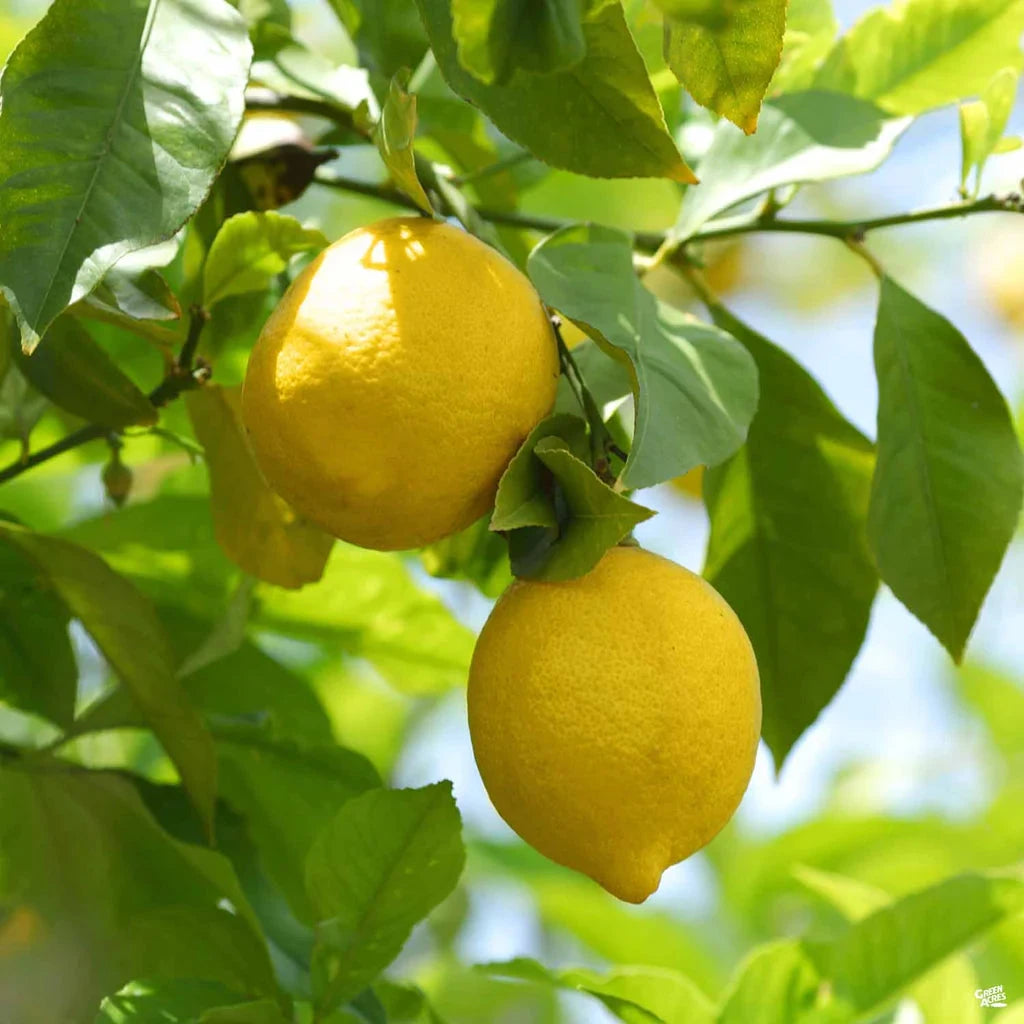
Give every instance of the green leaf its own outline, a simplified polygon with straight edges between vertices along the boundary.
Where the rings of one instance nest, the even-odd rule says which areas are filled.
[[[550,165],[597,177],[666,177],[686,183],[696,180],[680,156],[665,125],[664,116],[619,4],[609,4],[582,25],[587,49],[585,58],[571,68],[544,75],[519,72],[505,85],[485,85],[460,65],[453,36],[450,0],[417,0],[438,65],[451,89],[482,110],[504,134]]]
[[[799,942],[784,940],[757,947],[740,966],[725,996],[715,1024],[837,1024],[852,1020],[850,1016],[838,1013],[826,1016],[816,1009],[821,978],[811,959]]]
[[[900,114],[916,114],[981,92],[996,72],[1005,67],[1021,68],[1020,36],[1024,29],[1024,6],[1017,0],[906,0],[891,7],[871,10],[839,41],[815,79],[816,87],[848,93],[874,101],[882,108]]]
[[[458,59],[463,68],[485,83],[506,82],[516,71],[548,74],[571,67],[583,60],[587,49],[581,24],[582,12],[579,0],[543,0],[539,5],[527,0],[452,0],[453,33],[458,45]]]
[[[4,1008],[20,1024],[38,1024],[91,1017],[101,998],[131,979],[153,975],[195,977],[222,984],[237,994],[233,1001],[275,994],[275,982],[265,946],[228,862],[214,851],[172,840],[155,822],[128,781],[110,772],[89,772],[47,761],[35,769],[0,768],[0,900],[35,921],[21,950],[10,950],[0,963],[0,977],[18,981],[4,986],[5,995],[25,1005]],[[225,900],[236,910],[220,909]]]
[[[320,230],[304,227],[296,218],[271,211],[264,212],[248,211],[231,216],[221,225],[209,249],[203,270],[203,301],[207,310],[225,297],[266,289],[272,278],[285,270],[293,256],[300,253],[320,252],[329,242]]]
[[[787,0],[728,0],[715,6],[722,12],[717,18],[687,16],[668,3],[664,46],[666,63],[698,103],[727,118],[749,135],[756,131],[761,103],[781,57],[786,20]]]
[[[744,344],[757,363],[761,395],[745,446],[727,462],[705,473],[704,494],[712,525],[703,574],[738,613],[756,653],[762,688],[764,737],[779,769],[797,738],[807,729],[840,688],[864,639],[878,579],[866,538],[866,520],[874,459],[872,445],[839,412],[814,379],[791,357],[719,307],[713,311],[715,322]]]
[[[604,350],[630,368],[636,405],[633,444],[620,481],[629,488],[640,488],[668,480],[698,465],[714,465],[731,455],[743,442],[758,399],[755,364],[743,347],[727,334],[659,300],[643,286],[633,270],[631,236],[605,227],[582,225],[563,229],[545,239],[531,254],[528,265],[529,275],[545,301],[600,341]]]
[[[508,561],[507,546],[503,538],[490,530],[487,516],[464,530],[421,550],[420,557],[423,566],[432,577],[465,580],[473,584],[484,596],[497,597],[512,580]]]
[[[420,182],[416,171],[414,143],[417,124],[416,97],[408,92],[409,72],[403,69],[392,77],[381,115],[374,132],[374,139],[383,160],[395,185],[411,198],[425,214],[430,215],[434,212],[429,199]]]
[[[603,976],[589,970],[572,968],[553,971],[532,959],[518,958],[509,962],[479,964],[476,969],[496,977],[518,979],[569,991],[582,992],[596,998],[618,1018],[631,1024],[711,1024],[713,1018],[711,1005],[706,996],[681,972],[655,967],[624,967],[616,969]]]
[[[654,515],[652,510],[634,503],[598,478],[590,467],[574,455],[560,438],[549,437],[538,441],[533,453],[553,474],[566,507],[565,515],[559,516],[558,536],[539,565],[523,565],[513,552],[513,573],[531,578],[550,581],[572,579],[586,574],[598,563],[605,552],[625,538],[635,526]]]
[[[23,449],[27,454],[29,438],[33,429],[48,407],[48,400],[34,389],[21,372],[12,362],[4,369],[0,367],[0,439],[16,439],[22,443]],[[5,347],[5,342],[0,338],[0,347]]]
[[[980,99],[960,105],[960,117],[962,152],[961,186],[965,189],[971,172],[976,174],[979,185],[984,165],[1000,143],[1016,98],[1019,75],[1017,68],[1004,68],[995,75],[982,92]]]
[[[400,985],[386,979],[380,979],[374,985],[373,990],[385,1010],[389,1024],[444,1024],[441,1019],[430,1004],[422,991],[414,986]]]
[[[239,994],[219,983],[200,980],[175,980],[135,981],[124,986],[115,994],[104,999],[94,1024],[207,1024],[211,1020],[224,1020],[207,1016],[206,1011],[239,1003]],[[261,1004],[248,1004],[270,1006],[275,1015],[260,1012],[244,1019],[244,1024],[285,1024],[275,1004],[268,1000]]]
[[[305,891],[305,863],[316,836],[349,798],[382,784],[377,773],[366,757],[342,747],[330,746],[313,747],[274,739],[265,729],[240,725],[232,728],[222,724],[216,731],[220,771],[220,792],[229,804],[246,818],[248,828],[269,876],[278,884],[298,919],[312,924],[314,916]]]
[[[452,891],[462,871],[464,859],[460,818],[451,791],[451,784],[446,782],[411,790],[372,790],[347,802],[327,825],[309,854],[306,877],[309,897],[319,922],[313,972],[317,1006],[328,1010],[353,997],[398,955],[413,926]]]
[[[985,596],[1016,527],[1024,486],[1021,455],[1008,406],[977,355],[957,328],[888,278],[883,279],[874,340],[874,356],[879,389],[878,456],[869,509],[869,537],[882,578],[897,596],[935,635],[958,662]]]
[[[0,88],[0,286],[16,312],[25,351],[31,351],[54,318],[67,306],[90,292],[123,255],[174,234],[202,203],[226,157],[241,120],[251,49],[244,19],[224,0],[92,0],[56,0],[8,61]]]
[[[838,874],[799,864],[793,867],[793,876],[812,892],[820,896],[839,911],[847,919],[853,921],[860,920],[891,902],[890,895],[878,887]]]
[[[211,504],[215,536],[226,554],[246,572],[266,582],[289,588],[296,588],[321,579],[333,542],[332,537],[298,517],[285,501],[269,488],[256,465],[247,442],[240,411],[240,388],[226,388],[210,385],[186,394],[186,405],[197,438],[203,446],[211,483]]]
[[[116,430],[133,424],[152,425],[158,420],[158,412],[147,397],[119,368],[112,358],[93,339],[86,329],[72,316],[61,316],[45,331],[45,345],[26,356],[15,341],[16,364],[30,383],[42,394],[63,409],[84,419]]]
[[[422,22],[415,5],[408,0],[358,0],[362,18],[352,37],[359,50],[360,62],[387,81],[402,68],[417,68],[428,49],[428,43]]]
[[[68,634],[69,616],[67,609],[53,592],[47,579],[31,561],[15,547],[0,544],[0,699],[20,709],[38,714],[64,728],[69,726],[74,715],[77,691],[78,669]]]
[[[175,320],[180,318],[181,310],[176,298],[165,280],[157,270],[151,268],[136,272],[123,269],[118,265],[108,272],[94,290],[84,301],[89,310],[76,307],[76,311],[88,315],[94,311],[117,317],[119,313],[131,320]]]
[[[957,689],[971,710],[980,716],[996,749],[1009,758],[1024,752],[1024,689],[1010,677],[993,668],[978,664],[966,664],[956,674]]]
[[[780,65],[771,82],[770,89],[773,93],[792,92],[808,88],[813,82],[818,66],[831,49],[838,32],[838,23],[830,0],[790,0],[786,15],[786,28],[783,40],[783,51]]]
[[[34,562],[69,613],[80,621],[131,694],[179,772],[193,802],[208,830],[212,830],[216,785],[216,757],[212,739],[174,674],[172,656],[165,632],[150,602],[126,579],[115,572],[97,555],[64,539],[37,534],[0,521],[0,542],[14,547]]]
[[[496,531],[509,531],[528,526],[557,527],[558,521],[550,494],[545,489],[544,465],[533,455],[537,445],[544,438],[560,438],[566,441],[569,450],[585,458],[587,450],[586,424],[578,416],[567,414],[555,414],[542,421],[529,434],[509,464],[500,480],[489,529]]]
[[[869,103],[836,93],[811,91],[778,96],[763,105],[758,134],[750,140],[727,123],[720,124],[699,166],[704,185],[688,190],[671,236],[681,240],[691,237],[708,220],[732,206],[783,185],[816,182],[872,171],[889,156],[893,145],[911,121],[906,118],[894,118]]]
[[[1024,912],[1024,879],[1019,872],[964,873],[890,904],[854,924],[833,943],[805,946],[820,970],[833,981],[837,1000],[859,1014],[866,1013],[898,994],[908,984],[953,953],[961,949],[1006,918]]]

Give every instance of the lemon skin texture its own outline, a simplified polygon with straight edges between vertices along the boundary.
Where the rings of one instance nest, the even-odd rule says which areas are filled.
[[[552,583],[517,580],[502,595],[481,632],[472,661],[468,691],[469,725],[477,764],[491,800],[505,821],[527,842],[554,861],[587,874],[619,899],[639,904],[657,889],[663,870],[706,845],[732,816],[749,782],[761,729],[761,699],[756,659],[743,627],[727,603],[705,580],[674,563],[638,548],[618,547],[607,552],[594,570],[580,579]]]
[[[426,218],[394,218],[356,229],[325,250],[292,284],[268,320],[250,356],[242,396],[242,413],[254,455],[269,485],[306,518],[339,538],[372,549],[405,549],[432,543],[469,525],[490,508],[500,476],[522,441],[553,405],[558,373],[557,347],[541,301],[526,277],[496,251],[460,229]]]

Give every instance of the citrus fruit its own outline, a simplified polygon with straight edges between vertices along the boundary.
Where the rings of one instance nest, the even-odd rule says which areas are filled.
[[[735,812],[752,772],[761,723],[759,678],[754,654],[743,627],[724,599],[705,580],[672,562],[636,547],[615,547],[586,576],[566,582],[515,581],[499,599],[479,637],[471,665],[468,695],[470,732],[480,774],[497,811],[522,838],[551,859],[589,875],[619,899],[640,903],[658,887],[663,870],[706,845]]]
[[[428,544],[468,526],[491,506],[499,478],[523,439],[553,405],[559,362],[553,333],[542,303],[526,277],[492,248],[458,228],[426,218],[394,218],[356,229],[328,248],[297,277],[268,320],[251,354],[243,390],[243,418],[258,465],[270,486],[306,518],[340,538],[368,548],[403,549]]]

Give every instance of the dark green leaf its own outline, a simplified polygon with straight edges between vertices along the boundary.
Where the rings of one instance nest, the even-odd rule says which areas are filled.
[[[386,166],[396,186],[412,199],[425,214],[434,215],[431,203],[417,176],[414,145],[417,124],[416,97],[407,91],[409,78],[408,71],[402,70],[392,77],[382,112],[374,133],[374,138]]]
[[[77,689],[78,671],[68,633],[69,615],[65,606],[53,592],[44,573],[15,547],[0,544],[0,699],[18,708],[38,714],[66,728],[73,719]]]
[[[729,0],[714,5],[719,17],[688,14],[685,0],[682,9],[676,6],[677,0],[658,0],[670,16],[666,22],[665,59],[674,74],[700,104],[727,118],[749,135],[756,130],[761,103],[781,56],[786,19],[787,0]]]
[[[188,697],[173,673],[173,658],[164,630],[151,604],[129,581],[115,572],[97,555],[64,539],[37,534],[0,521],[0,542],[14,547],[33,561],[71,615],[79,620],[127,688],[177,768],[203,821],[211,829],[216,789],[216,758],[213,741]]]
[[[586,54],[586,44],[581,24],[582,10],[578,0],[543,0],[538,4],[525,0],[452,0],[453,33],[458,45],[458,55],[461,66],[485,83],[506,82],[514,72],[549,73],[562,70],[580,62]]]
[[[0,88],[0,284],[17,316],[25,349],[31,351],[54,318],[68,305],[91,291],[121,256],[173,234],[198,209],[226,157],[242,116],[251,49],[244,20],[225,0],[91,0],[57,0],[9,59]]]
[[[441,1019],[430,1004],[422,991],[414,986],[400,985],[386,979],[380,979],[374,986],[374,991],[385,1011],[390,1024],[444,1024]]]
[[[34,389],[15,364],[11,362],[0,373],[0,439],[15,439],[21,442],[26,453],[31,432],[48,407],[48,400]],[[0,347],[6,348],[6,341],[0,337]]]
[[[94,1024],[196,1024],[207,1019],[202,1015],[209,1009],[239,1002],[239,994],[219,983],[199,980],[165,980],[161,981],[134,981],[124,986],[115,994],[104,999]],[[269,1021],[282,1021],[278,1012],[278,1016]],[[251,1024],[260,1024],[256,1018]]]
[[[358,48],[361,62],[381,77],[386,83],[402,67],[417,68],[429,46],[414,0],[358,0],[362,16],[353,36]]]
[[[874,459],[871,443],[842,416],[812,377],[783,351],[720,308],[714,311],[716,322],[745,345],[758,365],[761,397],[745,446],[730,460],[706,473],[703,490],[712,523],[704,574],[740,616],[757,656],[763,699],[763,735],[780,767],[793,744],[838,691],[863,641],[878,580],[866,539],[866,518]]]
[[[639,280],[633,270],[631,236],[616,230],[594,226],[578,226],[560,230],[543,241],[532,253],[528,265],[530,276],[544,300],[599,340],[608,353],[630,368],[636,407],[632,449],[620,480],[631,489],[653,485],[682,474],[697,465],[714,465],[731,455],[743,442],[757,403],[756,367],[746,350],[728,334],[702,322],[657,299]]]
[[[954,659],[959,661],[983,600],[1015,530],[1024,490],[1024,468],[1009,409],[983,364],[959,330],[887,277],[882,283],[873,353],[879,386],[878,459],[871,495],[868,532],[882,578],[895,594],[942,642]]]
[[[45,344],[30,355],[25,355],[18,344],[16,351],[16,362],[23,374],[38,391],[60,407],[84,419],[116,430],[133,424],[150,425],[157,421],[157,411],[146,396],[120,369],[103,348],[98,345],[83,326],[70,315],[56,319],[45,334]]]
[[[439,783],[415,790],[373,790],[350,800],[324,829],[310,853],[307,864],[308,896],[319,921],[314,966],[314,985],[318,1005],[328,1010],[353,997],[398,955],[413,926],[452,891],[462,871],[464,859],[460,818],[452,796],[450,783]]]
[[[694,180],[667,130],[659,103],[618,3],[608,5],[584,23],[587,52],[583,60],[569,69],[542,76],[519,71],[506,85],[485,85],[462,67],[458,59],[453,32],[450,0],[417,0],[437,62],[451,89],[481,109],[506,136],[530,150],[536,157],[554,166],[598,177],[665,177],[685,182]]]

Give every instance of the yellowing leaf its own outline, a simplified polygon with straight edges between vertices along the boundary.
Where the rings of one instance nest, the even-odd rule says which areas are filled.
[[[430,201],[417,175],[413,145],[417,124],[416,97],[407,91],[409,73],[403,69],[392,78],[387,97],[374,136],[382,158],[396,185],[412,199],[425,214],[432,215],[433,211]]]
[[[197,437],[205,450],[211,485],[211,504],[216,538],[225,553],[245,571],[266,582],[289,588],[296,588],[319,579],[334,539],[298,518],[289,506],[267,486],[258,469],[246,441],[240,415],[240,389],[210,386],[187,395],[187,407]]]

